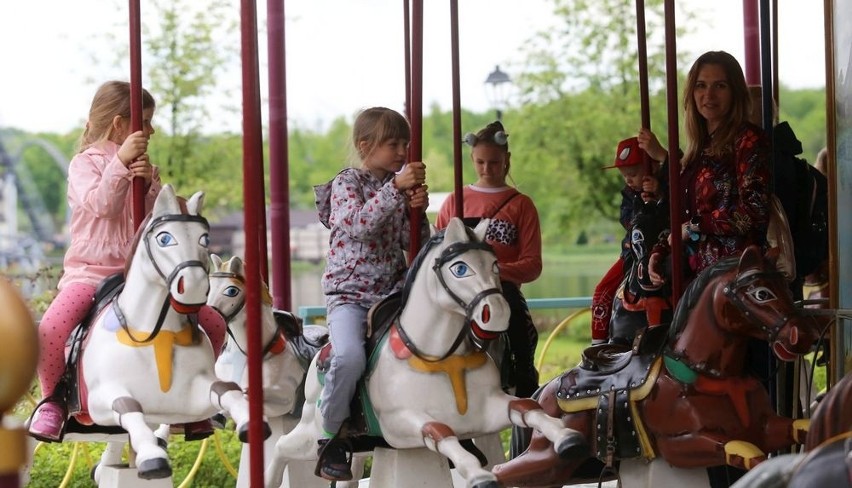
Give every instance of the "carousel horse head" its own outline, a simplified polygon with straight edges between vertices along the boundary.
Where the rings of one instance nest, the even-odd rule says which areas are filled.
[[[804,313],[795,305],[784,274],[776,268],[777,252],[771,249],[764,257],[756,247],[752,246],[745,250],[741,256],[724,259],[698,276],[687,289],[676,311],[673,326],[669,333],[676,344],[692,343],[691,348],[726,348],[723,337],[731,334],[737,338],[750,337],[768,342],[773,353],[782,361],[792,361],[799,355],[807,353],[818,338],[822,325],[814,315]],[[707,330],[714,330],[712,337],[718,337],[723,343],[706,343],[702,346],[698,337]],[[708,293],[707,287],[717,294]]]
[[[126,264],[127,283],[137,278],[136,274],[150,284],[165,284],[172,308],[179,313],[193,313],[206,303],[209,288],[208,267],[209,224],[201,214],[204,194],[199,191],[187,200],[176,196],[173,187],[167,184],[163,186],[150,215],[137,231],[130,258]]]
[[[427,326],[430,342],[448,334],[453,339],[450,347],[440,346],[441,353],[432,347],[426,355],[439,357],[451,354],[463,341],[465,334],[477,350],[485,349],[490,341],[496,338],[507,329],[510,312],[508,304],[502,295],[497,260],[492,247],[485,242],[485,234],[490,220],[483,220],[473,229],[466,227],[460,219],[453,218],[445,229],[432,236],[411,264],[403,287],[401,304],[402,310],[398,327],[403,336],[408,334],[409,328],[417,324]],[[453,324],[439,331],[420,318],[426,316],[443,316],[441,323]]]

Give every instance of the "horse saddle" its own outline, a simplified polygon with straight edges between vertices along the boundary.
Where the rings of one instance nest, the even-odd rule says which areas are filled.
[[[116,273],[104,279],[97,287],[93,301],[94,305],[81,323],[77,326],[69,337],[66,369],[57,387],[56,392],[64,391],[65,401],[70,418],[65,427],[66,432],[87,433],[100,433],[117,434],[126,432],[119,426],[101,426],[92,423],[85,408],[86,396],[85,385],[81,385],[81,374],[79,362],[80,355],[92,324],[95,319],[118,294],[122,290],[126,280],[122,273]]]
[[[564,412],[575,412],[594,409],[596,417],[596,456],[610,464],[616,459],[624,459],[641,455],[641,443],[637,436],[636,416],[631,407],[631,402],[640,399],[629,396],[632,390],[643,390],[642,396],[647,395],[646,382],[656,380],[651,370],[658,371],[659,358],[667,338],[668,327],[660,326],[643,330],[638,333],[632,347],[619,344],[602,344],[590,347],[583,351],[580,367],[573,369],[560,376],[556,395],[559,406]]]

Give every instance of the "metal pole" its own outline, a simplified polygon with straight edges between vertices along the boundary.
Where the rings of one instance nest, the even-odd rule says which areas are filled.
[[[260,265],[261,260],[259,239],[261,235],[265,236],[265,225],[261,220],[263,216],[263,161],[257,40],[256,4],[254,0],[241,0],[241,38],[243,125],[243,179],[245,232],[246,298],[245,307],[247,314],[248,358],[250,477],[250,486],[264,486],[263,471],[264,467],[263,452],[263,407],[261,330],[260,299],[261,280]]]
[[[411,140],[409,150],[409,161],[422,161],[422,85],[423,21],[423,0],[413,0],[412,17],[411,58],[411,89],[410,108]],[[409,260],[413,259],[420,250],[420,233],[424,210],[419,209],[410,209],[410,237]]]
[[[671,245],[672,273],[672,304],[673,310],[683,292],[683,278],[681,266],[682,244],[680,240],[681,212],[680,171],[681,167],[679,153],[678,109],[679,105],[677,86],[676,29],[674,0],[665,0],[664,8],[665,13],[666,68],[668,140],[670,196],[670,218],[672,233]]]
[[[267,0],[268,59],[269,69],[269,136],[270,178],[270,215],[271,241],[277,248],[273,251],[272,262],[273,267],[272,282],[273,305],[278,309],[291,310],[291,262],[290,239],[289,198],[289,176],[286,74],[285,0]]]
[[[755,85],[760,84],[760,67],[759,33],[758,6],[757,0],[743,0],[744,45],[745,61],[744,72],[747,85]]]
[[[640,92],[641,121],[642,127],[651,130],[651,125],[649,103],[649,94],[646,39],[646,33],[645,10],[644,0],[636,0],[637,36],[637,50]],[[652,163],[650,157],[645,152],[643,157],[647,175],[652,173]]]
[[[140,0],[129,0],[129,25],[130,37],[129,41],[130,57],[130,90],[131,112],[131,131],[136,132],[143,129],[143,112],[141,70],[141,17]],[[132,216],[134,229],[138,229],[145,216],[145,182],[143,178],[134,177],[132,181]]]
[[[455,209],[455,215],[460,218],[464,217],[463,192],[462,140],[460,90],[459,32],[458,0],[450,1],[452,74],[453,108],[452,118],[453,122],[454,189]]]

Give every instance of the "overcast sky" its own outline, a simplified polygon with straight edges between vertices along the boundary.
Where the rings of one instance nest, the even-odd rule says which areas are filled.
[[[106,62],[93,67],[90,59],[92,53],[104,53],[115,47],[98,45],[100,32],[116,32],[126,38],[116,27],[126,23],[127,13],[110,0],[32,0],[0,3],[0,125],[31,131],[67,132],[81,128],[94,91],[101,82],[113,78],[128,79],[130,75]],[[288,113],[292,124],[315,128],[339,115],[349,116],[365,106],[384,105],[400,110],[404,100],[402,40],[402,3],[398,0],[286,0]],[[497,63],[510,74],[519,61],[520,48],[528,38],[552,24],[552,0],[460,0],[461,105],[476,112],[489,108],[482,82]],[[783,83],[794,88],[825,86],[822,1],[779,0],[780,44],[780,76]],[[434,101],[449,110],[452,100],[450,67],[449,1],[430,0],[425,2],[424,69],[424,111]],[[728,50],[743,63],[742,0],[718,0],[710,9],[703,0],[680,0],[678,4],[690,4],[692,9],[704,9],[700,21],[708,26],[692,37],[677,41],[679,51]],[[240,130],[239,116],[216,114],[211,122],[210,130]],[[233,90],[233,103],[239,105],[239,73],[236,67],[228,79]],[[265,91],[267,71],[264,49],[260,56],[261,81]],[[259,24],[265,24],[266,3],[258,1]],[[258,43],[265,49],[264,36]],[[146,12],[142,1],[143,23]]]

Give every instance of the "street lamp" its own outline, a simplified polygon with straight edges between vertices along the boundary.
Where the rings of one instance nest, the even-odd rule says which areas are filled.
[[[499,65],[496,65],[494,71],[489,74],[485,81],[486,95],[491,106],[495,109],[497,120],[502,120],[502,110],[507,104],[511,80],[508,74],[500,70]]]

